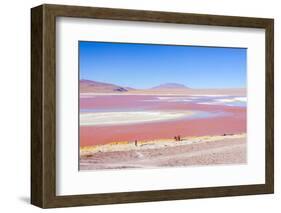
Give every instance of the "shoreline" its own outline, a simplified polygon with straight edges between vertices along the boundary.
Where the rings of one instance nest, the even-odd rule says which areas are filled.
[[[173,141],[170,139],[165,139],[152,141],[140,142],[139,146],[129,143],[121,142],[98,146],[82,147],[80,151],[80,170],[103,170],[114,169],[151,168],[173,167],[188,166],[213,165],[222,165],[247,164],[247,154],[246,135],[244,132],[243,134],[210,136],[194,137],[185,137],[180,141]]]
[[[184,95],[199,96],[203,95],[210,96],[208,95],[217,96],[225,96],[230,95],[241,96],[239,95],[245,96],[246,92],[246,88],[224,88],[226,89],[219,88],[205,89],[207,88],[203,89],[176,89],[170,90],[160,89],[156,90],[156,89],[152,90],[146,89],[139,89],[123,92],[107,92],[99,91],[101,92],[89,91],[82,91],[80,94],[81,97],[86,96],[94,96],[113,95],[168,95],[175,96]]]
[[[138,141],[136,146],[134,141],[130,142],[131,141],[123,141],[113,142],[106,144],[80,147],[80,156],[83,156],[96,153],[99,152],[103,152],[126,151],[136,150],[147,149],[151,149],[169,147],[179,146],[197,143],[202,143],[207,142],[218,141],[227,139],[231,139],[246,138],[246,133],[242,133],[240,134],[218,135],[214,136],[210,136],[186,137],[182,137],[180,141],[178,141],[171,139],[162,139],[152,140]]]

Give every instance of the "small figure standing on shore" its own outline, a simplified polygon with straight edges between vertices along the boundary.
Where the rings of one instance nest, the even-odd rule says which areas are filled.
[[[177,141],[181,141],[181,139],[180,135],[176,136],[173,138]]]
[[[137,141],[136,139],[135,142],[135,146],[138,146]]]

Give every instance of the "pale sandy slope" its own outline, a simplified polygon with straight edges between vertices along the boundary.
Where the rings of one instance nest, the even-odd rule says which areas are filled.
[[[132,168],[156,168],[160,167],[183,166],[213,165],[222,164],[243,164],[247,163],[246,148],[246,134],[241,135],[227,136],[216,136],[211,139],[201,140],[191,143],[187,141],[180,142],[173,145],[169,145],[165,142],[155,146],[155,143],[136,147],[137,148],[126,148],[126,146],[120,149],[115,151],[107,149],[95,151],[93,152],[85,151],[81,153],[80,168],[82,170],[109,169]]]

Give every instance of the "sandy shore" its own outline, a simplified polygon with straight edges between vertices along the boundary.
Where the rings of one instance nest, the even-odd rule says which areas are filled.
[[[80,147],[80,170],[116,169],[127,168],[153,168],[164,167],[187,166],[209,165],[224,164],[244,164],[247,162],[246,153],[246,134],[236,134],[234,135],[202,136],[200,137],[187,137],[181,138],[181,141],[176,141],[169,139],[146,141],[131,142],[118,142],[102,145]]]

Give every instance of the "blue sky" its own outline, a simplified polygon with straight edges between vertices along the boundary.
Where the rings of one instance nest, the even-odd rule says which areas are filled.
[[[247,49],[243,48],[224,48],[210,47],[188,46],[164,45],[115,43],[79,41],[79,59],[80,79],[85,79],[116,84],[122,86],[137,88],[150,88],[165,83],[180,83],[192,88],[239,88],[246,87]]]

